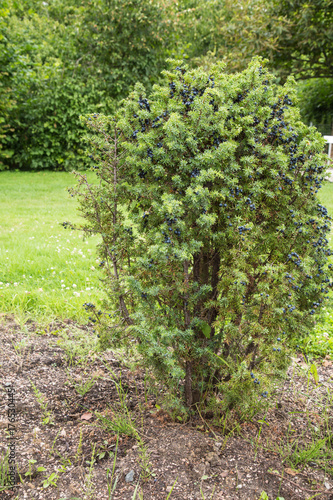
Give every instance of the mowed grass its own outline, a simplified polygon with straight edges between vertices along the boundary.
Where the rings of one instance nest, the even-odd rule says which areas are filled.
[[[14,313],[21,321],[31,318],[40,322],[51,321],[56,318],[68,318],[83,322],[87,322],[87,315],[82,305],[88,301],[99,305],[104,295],[99,280],[101,274],[98,266],[96,248],[100,238],[95,236],[85,240],[82,232],[65,229],[60,225],[63,221],[84,222],[77,209],[77,201],[69,195],[67,188],[76,184],[75,176],[70,173],[44,172],[37,173],[23,172],[0,172],[0,311],[4,313]],[[90,181],[94,181],[94,173],[87,172]]]
[[[83,302],[92,302],[100,307],[105,294],[99,280],[102,276],[97,258],[96,247],[100,240],[98,235],[85,240],[82,232],[66,229],[60,224],[64,221],[84,222],[77,209],[77,201],[69,195],[67,189],[77,183],[72,173],[42,172],[36,173],[22,172],[0,172],[0,313],[14,313],[17,318],[24,321],[30,318],[42,323],[57,319],[73,319],[85,324],[88,319],[83,306]],[[314,331],[299,344],[309,355],[322,356],[326,353],[333,353],[333,311],[332,301],[323,311]],[[333,215],[333,183],[325,182],[319,193],[320,203],[327,207],[330,214]],[[87,172],[88,179],[94,183],[95,177],[93,172]]]

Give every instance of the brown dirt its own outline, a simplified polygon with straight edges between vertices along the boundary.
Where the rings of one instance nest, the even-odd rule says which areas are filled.
[[[164,411],[156,409],[156,398],[144,392],[144,372],[131,372],[121,359],[111,351],[90,355],[84,364],[68,365],[68,356],[57,343],[59,329],[66,329],[69,334],[75,330],[91,336],[91,328],[70,323],[54,324],[39,334],[37,326],[33,323],[20,326],[11,318],[3,316],[0,328],[1,357],[0,371],[2,378],[0,425],[0,452],[5,452],[8,445],[8,397],[5,384],[11,384],[15,390],[16,415],[15,420],[15,447],[16,461],[22,480],[18,479],[15,494],[9,491],[0,493],[0,499],[57,500],[63,499],[108,500],[107,469],[112,469],[116,440],[116,433],[102,429],[94,412],[98,412],[112,419],[119,402],[116,386],[102,360],[106,363],[127,391],[126,402],[147,449],[151,475],[143,481],[141,477],[139,489],[145,500],[166,500],[173,485],[176,481],[170,500],[212,499],[217,500],[258,500],[262,491],[266,491],[270,500],[275,500],[278,494],[286,500],[333,499],[333,457],[324,457],[293,467],[287,456],[298,446],[308,446],[312,441],[311,430],[321,432],[321,439],[331,435],[333,428],[333,410],[329,392],[332,387],[333,366],[329,359],[322,360],[318,367],[319,383],[315,384],[306,374],[308,367],[301,355],[294,359],[283,387],[277,388],[275,405],[266,415],[267,425],[262,422],[259,415],[251,422],[241,423],[236,434],[225,435],[211,424],[198,418],[184,424],[173,422]],[[120,436],[115,471],[118,481],[113,500],[131,500],[142,469],[139,444],[134,437]],[[73,379],[87,378],[87,371],[99,377],[91,390],[81,397],[68,381],[68,372]],[[48,402],[47,410],[52,412],[55,425],[42,425],[43,414],[29,380],[33,382]],[[93,444],[99,456],[93,466],[92,487],[89,492],[88,470]],[[58,471],[57,486],[41,487],[45,476]],[[127,483],[124,478],[130,470],[134,470],[134,481]],[[29,459],[34,459],[31,475],[27,474]],[[82,433],[82,450],[77,450]],[[20,348],[13,347],[23,340]],[[47,470],[38,472],[40,465]]]

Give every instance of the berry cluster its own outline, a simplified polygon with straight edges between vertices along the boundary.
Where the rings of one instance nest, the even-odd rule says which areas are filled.
[[[251,198],[250,196],[246,198],[245,204],[249,205],[251,211],[255,210],[256,208],[255,203],[253,203]]]
[[[150,105],[147,99],[140,96],[138,103],[140,107],[140,109],[145,109],[150,112]]]
[[[138,175],[141,179],[144,179],[147,174],[147,172],[142,170],[143,169],[140,169]]]
[[[191,172],[191,176],[192,178],[197,177],[200,175],[200,170],[197,168],[193,168],[195,169]]]
[[[251,371],[250,375],[253,380],[254,378],[253,382],[256,384],[260,385],[260,382],[258,378],[255,378],[255,376]]]
[[[300,258],[298,254],[295,252],[291,252],[289,255],[288,253],[287,262],[291,261],[299,267],[301,264],[302,263]]]
[[[170,244],[171,243],[172,243],[170,238],[163,230],[162,233],[164,236],[164,243]]]
[[[240,235],[244,234],[243,233],[243,232],[250,231],[251,231],[251,228],[249,228],[245,226],[240,226],[236,229],[238,230]]]
[[[146,227],[148,223],[148,221],[149,213],[147,213],[145,212],[142,216],[143,222],[143,226]]]
[[[133,235],[133,231],[132,227],[128,228],[124,228],[124,231],[128,233],[130,237],[130,240],[133,240],[134,239]]]
[[[176,86],[174,82],[170,82],[169,84],[170,92],[170,98],[173,98],[174,97],[174,93],[176,90]]]
[[[218,133],[214,132],[213,137],[213,144],[215,149],[217,149],[219,145],[227,141],[225,140],[227,139],[222,138]]]

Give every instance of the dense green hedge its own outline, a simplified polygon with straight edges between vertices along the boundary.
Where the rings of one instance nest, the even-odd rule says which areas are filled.
[[[110,2],[91,2],[82,7],[71,1],[61,0],[49,6],[40,2],[25,1],[18,5],[10,0],[1,11],[2,17],[0,28],[0,107],[2,117],[0,121],[0,168],[69,170],[86,168],[89,164],[84,152],[83,131],[79,116],[92,112],[110,113],[139,77],[149,88],[157,76],[166,56],[165,47],[171,27],[166,21],[166,14],[158,3],[147,0],[114,0]]]
[[[325,0],[316,0],[315,11],[319,14],[308,17],[310,6],[304,0],[279,3],[275,0],[252,0],[248,2],[181,0],[176,3],[171,0],[56,0],[49,2],[38,0],[2,0],[0,10],[0,169],[82,169],[88,166],[84,153],[83,132],[78,117],[92,112],[112,113],[138,80],[149,90],[157,80],[167,57],[187,57],[192,66],[201,66],[208,71],[212,64],[220,60],[226,61],[228,73],[243,69],[253,55],[259,54],[268,58],[270,67],[278,77],[284,79],[289,72],[301,77],[327,76],[330,82],[331,75],[330,50],[326,47],[330,32],[332,11]],[[320,85],[316,79],[314,86],[304,87],[301,93],[306,119],[316,113],[316,100],[306,98]],[[332,115],[326,92],[320,111]],[[301,51],[298,59],[290,58],[294,50]],[[322,46],[326,48],[325,56],[321,54]],[[302,73],[299,67],[299,59],[302,63]]]

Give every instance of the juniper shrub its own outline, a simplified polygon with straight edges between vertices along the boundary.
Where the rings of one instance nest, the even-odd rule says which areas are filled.
[[[326,236],[330,229],[331,220],[325,208],[318,203],[317,193],[325,176],[326,162],[323,154],[324,140],[318,132],[302,123],[296,101],[295,82],[289,78],[284,86],[277,85],[260,59],[255,59],[243,73],[228,74],[220,62],[207,73],[203,68],[191,70],[181,62],[172,62],[174,69],[164,71],[162,80],[148,97],[142,84],[137,84],[115,116],[90,115],[84,119],[89,127],[90,154],[94,161],[98,184],[89,186],[84,175],[78,174],[79,182],[75,191],[86,221],[83,228],[88,234],[101,234],[99,252],[105,275],[104,285],[115,308],[100,324],[100,342],[103,347],[134,341],[145,365],[164,386],[169,403],[187,413],[195,409],[198,402],[203,407],[219,400],[222,409],[243,407],[254,401],[268,401],[272,385],[288,366],[290,339],[306,336],[332,285],[328,259],[331,254]]]

